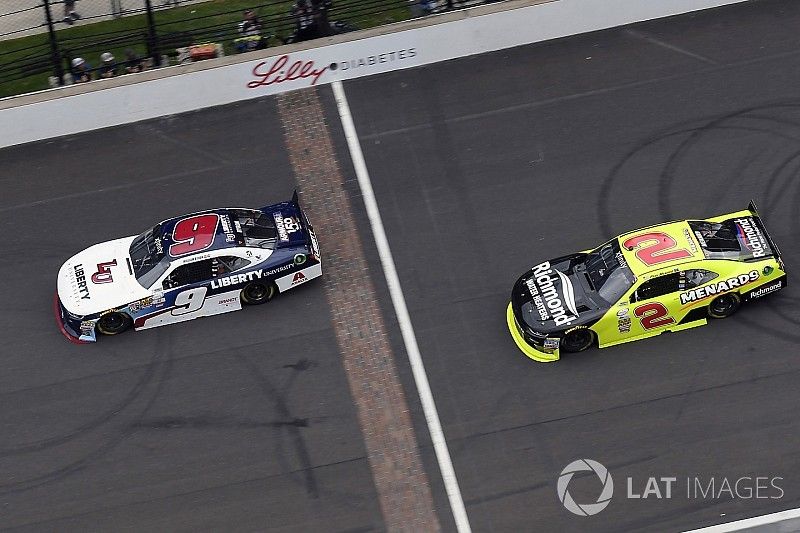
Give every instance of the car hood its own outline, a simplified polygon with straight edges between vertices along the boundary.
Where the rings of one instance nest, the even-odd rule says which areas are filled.
[[[86,316],[124,306],[133,301],[150,296],[150,291],[138,284],[129,267],[129,252],[130,244],[137,237],[133,236],[94,245],[73,256],[63,264],[58,273],[57,286],[59,299],[68,312],[81,316]]]
[[[573,268],[584,261],[584,254],[577,254],[540,263],[524,274],[517,280],[512,293],[512,307],[517,320],[536,332],[547,333],[564,330],[577,325],[583,325],[596,318],[600,309],[587,292],[587,288]]]

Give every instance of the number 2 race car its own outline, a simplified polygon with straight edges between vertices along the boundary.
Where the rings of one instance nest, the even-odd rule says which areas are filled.
[[[268,301],[279,292],[283,292],[322,275],[320,251],[313,229],[300,207],[296,192],[292,200],[255,210],[239,208],[216,209],[163,221],[142,234],[94,245],[69,259],[60,269],[57,282],[56,315],[62,333],[75,342],[95,342],[97,333],[113,336],[131,327],[138,330],[241,309],[243,304],[260,304]]]
[[[594,249],[539,263],[515,283],[507,310],[507,323],[515,343],[529,357],[537,361],[548,362],[559,360],[560,351],[579,352],[597,343],[601,348],[657,335],[667,331],[677,331],[707,324],[706,317],[723,318],[730,316],[745,302],[773,293],[786,286],[787,278],[779,250],[771,239],[751,202],[746,210],[705,220],[690,220],[666,223],[627,233]]]

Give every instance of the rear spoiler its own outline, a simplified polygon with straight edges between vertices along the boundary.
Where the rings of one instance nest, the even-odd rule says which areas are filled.
[[[777,246],[774,242],[766,229],[762,219],[758,212],[755,202],[752,199],[749,203],[747,208],[750,212],[755,220],[756,220],[777,260],[780,259],[782,254]]]
[[[305,214],[300,205],[299,201],[299,197],[297,189],[295,189],[290,203],[294,205],[297,209],[300,215],[305,226],[310,227],[310,224]]]
[[[296,206],[301,218],[301,223],[308,236],[308,240],[307,243],[310,248],[311,256],[320,262],[320,254],[318,242],[314,233],[314,229],[307,216],[304,210],[300,208],[298,193],[297,189],[295,189],[291,202]]]
[[[295,207],[298,211],[302,211],[300,208],[298,191],[295,188],[293,195],[290,200],[274,204],[271,204],[258,208],[259,210],[269,212],[281,207],[282,206],[290,206]]]

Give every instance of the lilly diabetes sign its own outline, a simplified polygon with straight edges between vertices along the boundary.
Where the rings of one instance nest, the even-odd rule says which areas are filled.
[[[784,478],[780,476],[749,473],[741,475],[690,475],[686,476],[670,475],[625,476],[621,478],[624,482],[624,491],[615,491],[614,480],[609,470],[602,464],[592,459],[577,459],[566,466],[559,474],[556,484],[556,493],[561,504],[568,511],[576,515],[586,517],[601,513],[613,500],[696,500],[717,501],[779,499],[785,498]],[[584,500],[577,500],[569,490],[574,477],[578,473],[596,479],[596,493]]]
[[[247,88],[271,93],[284,90],[290,85],[292,89],[310,87],[342,79],[346,79],[420,65],[418,47],[405,45],[391,47],[389,43],[382,47],[353,46],[349,46],[345,43],[334,50],[330,47],[287,54],[263,60],[250,65],[250,75],[246,83]]]

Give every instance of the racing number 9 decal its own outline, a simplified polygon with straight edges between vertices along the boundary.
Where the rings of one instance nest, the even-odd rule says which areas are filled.
[[[660,232],[653,232],[632,237],[623,242],[623,247],[629,250],[636,249],[635,256],[647,266],[653,266],[657,264],[673,260],[688,258],[692,257],[692,253],[685,249],[673,249],[677,246],[677,242],[667,234]]]
[[[634,310],[635,316],[639,318],[644,329],[648,330],[676,323],[674,318],[670,316],[668,311],[664,305],[658,302],[652,302],[638,306]]]
[[[104,262],[97,264],[97,271],[91,277],[92,282],[96,284],[110,283],[113,282],[113,278],[110,269],[111,266],[116,266],[117,264],[116,258],[112,261],[108,262]]]
[[[207,287],[203,286],[184,291],[176,295],[174,304],[175,306],[170,313],[174,316],[180,316],[197,311],[202,308],[207,291]]]
[[[170,246],[169,251],[170,256],[176,257],[203,250],[211,246],[214,240],[219,218],[218,214],[204,214],[183,219],[176,223],[173,232],[172,239],[174,243]]]

